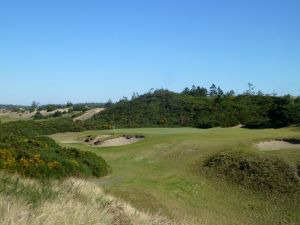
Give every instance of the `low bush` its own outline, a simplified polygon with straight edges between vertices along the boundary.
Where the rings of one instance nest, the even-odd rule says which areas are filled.
[[[229,181],[257,190],[273,191],[283,193],[299,193],[300,189],[300,180],[299,175],[297,172],[297,166],[296,166],[275,158],[268,158],[252,154],[235,152],[228,152],[224,153],[220,153],[210,158],[204,165],[217,176],[221,177]]]
[[[51,116],[54,117],[61,117],[63,114],[63,112],[57,111]]]
[[[91,176],[100,177],[108,174],[110,170],[107,164],[102,158],[91,152],[82,152],[76,149],[63,148],[58,145],[51,139],[47,137],[29,138],[19,137],[20,139],[15,139],[6,144],[1,143],[0,152],[0,169],[4,169],[13,172],[17,172],[25,176],[37,178],[45,178],[49,177],[58,178],[71,175],[80,176]]]
[[[53,120],[33,121],[22,121],[12,122],[0,125],[0,169],[4,169],[13,172],[17,172],[25,176],[37,178],[52,177],[57,178],[74,175],[87,176],[93,176],[100,177],[109,173],[110,168],[102,158],[91,152],[82,152],[76,149],[63,148],[55,143],[52,139],[41,135],[53,134],[58,132],[79,131],[87,129],[81,122],[74,122],[70,119],[51,119]]]
[[[86,130],[89,128],[85,127],[85,124],[79,121],[75,122],[70,118],[59,118],[55,119],[49,119],[41,121],[18,121],[7,123],[1,124],[0,127],[0,139],[2,138],[1,137],[17,135],[30,136],[45,135],[62,132],[73,132]]]
[[[37,111],[33,117],[34,121],[35,120],[45,119],[46,117],[42,115],[42,113],[38,111],[38,113]]]

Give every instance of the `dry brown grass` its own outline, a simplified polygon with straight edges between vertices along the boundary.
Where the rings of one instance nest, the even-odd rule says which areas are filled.
[[[10,195],[1,193],[0,198],[0,223],[4,225],[60,225],[64,224],[73,225],[160,225],[173,225],[173,222],[158,215],[152,215],[147,213],[143,213],[138,211],[129,205],[103,193],[100,187],[91,182],[78,179],[68,179],[62,182],[56,181],[51,184],[51,189],[59,193],[55,198],[44,201],[34,207],[15,194]],[[19,179],[24,185],[28,184],[32,185],[35,181],[26,179]],[[38,183],[34,185],[42,185]]]

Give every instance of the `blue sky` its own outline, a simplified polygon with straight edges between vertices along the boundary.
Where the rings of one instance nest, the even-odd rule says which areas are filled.
[[[96,0],[18,0],[0,0],[0,103],[29,104],[34,100],[42,103],[89,102],[100,102],[108,99],[117,100],[124,96],[131,96],[133,92],[143,93],[152,88],[166,88],[179,92],[185,87],[193,84],[209,87],[212,82],[226,90],[233,89],[237,92],[245,91],[248,82],[252,82],[257,88],[269,93],[275,91],[280,94],[300,95],[300,0],[204,0],[177,0]]]

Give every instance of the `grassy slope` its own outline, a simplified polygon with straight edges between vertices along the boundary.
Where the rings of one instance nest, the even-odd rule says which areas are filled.
[[[192,224],[221,224],[225,225],[242,224],[297,224],[300,220],[300,207],[289,201],[288,197],[268,197],[264,195],[208,176],[206,171],[201,165],[208,157],[215,153],[226,150],[240,150],[254,152],[260,154],[280,157],[287,161],[300,162],[300,150],[287,150],[264,152],[259,152],[253,148],[253,143],[259,140],[288,137],[300,137],[300,132],[295,128],[258,130],[236,129],[229,128],[225,129],[218,128],[206,130],[189,128],[167,129],[129,129],[115,130],[114,133],[139,134],[146,134],[144,141],[128,146],[104,148],[94,148],[81,144],[63,144],[84,150],[98,153],[112,166],[113,172],[111,177],[96,181],[111,193],[128,201],[139,209],[148,209],[153,212],[160,212],[179,221],[185,218],[193,220]],[[69,139],[75,139],[83,135],[107,134],[113,131],[89,131],[82,133],[73,133],[52,135],[58,141]]]
[[[168,220],[157,215],[152,215],[139,212],[130,206],[105,194],[98,186],[86,180],[70,178],[63,180],[49,180],[45,183],[40,182],[32,179],[25,179],[21,177],[1,173],[0,182],[0,224],[19,225],[55,225],[68,224],[73,225],[77,224],[98,225],[155,225],[159,224],[164,225],[175,225]]]

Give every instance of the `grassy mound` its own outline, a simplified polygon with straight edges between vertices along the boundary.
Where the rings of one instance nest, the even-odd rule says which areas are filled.
[[[236,152],[228,152],[224,153],[220,153],[210,158],[204,165],[211,170],[216,176],[222,177],[229,181],[243,185],[252,189],[268,191],[274,191],[282,193],[297,193],[300,189],[300,180],[296,165],[293,165],[278,159],[272,158],[268,158],[256,155]]]

